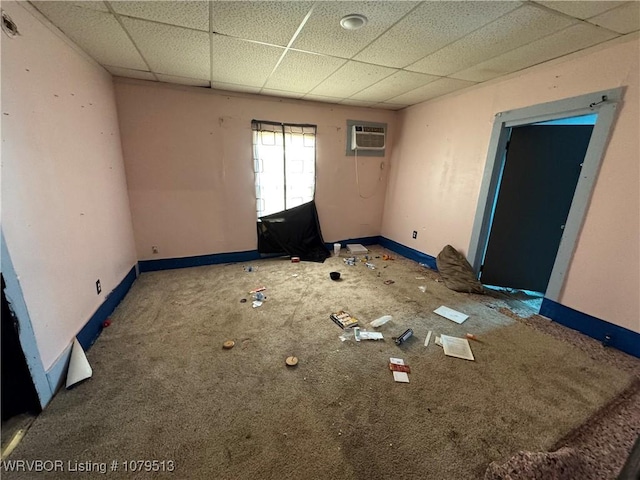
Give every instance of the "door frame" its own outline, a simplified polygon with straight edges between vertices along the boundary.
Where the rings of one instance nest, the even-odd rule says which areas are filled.
[[[499,185],[504,167],[506,150],[510,129],[514,127],[563,118],[598,113],[597,117],[585,156],[584,162],[575,192],[545,295],[548,299],[558,302],[561,295],[565,279],[583,223],[602,160],[614,122],[616,110],[623,97],[624,87],[619,87],[614,89],[606,90],[513,110],[496,113],[490,140],[486,163],[481,184],[468,253],[468,257],[476,275],[479,275],[480,269],[486,250],[492,222],[494,207],[498,195]]]

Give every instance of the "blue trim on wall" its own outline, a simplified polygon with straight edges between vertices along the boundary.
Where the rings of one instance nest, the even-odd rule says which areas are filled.
[[[256,249],[251,251],[213,254],[178,258],[173,258],[153,260],[144,260],[139,262],[139,268],[140,272],[146,272],[162,270],[194,267],[217,264],[243,262],[256,260],[264,258]]]
[[[85,351],[89,349],[95,342],[101,333],[103,328],[103,323],[115,309],[125,296],[136,279],[136,266],[133,266],[120,283],[114,288],[80,331],[76,337]],[[72,341],[62,353],[46,373],[48,382],[53,393],[55,393],[62,384],[65,377],[73,343]]]
[[[88,350],[95,342],[102,331],[103,323],[114,310],[126,295],[136,278],[136,270],[134,265],[131,269],[120,283],[110,293],[104,301],[77,335],[77,338],[84,350]]]
[[[604,343],[636,357],[640,357],[640,334],[622,327],[581,312],[560,304],[544,297],[539,314],[572,329],[576,330]],[[605,339],[608,335],[609,340]]]
[[[353,238],[345,240],[337,240],[333,242],[325,242],[325,246],[331,251],[333,251],[333,243],[340,243],[342,248],[345,248],[347,244],[360,244],[364,246],[373,245],[378,245],[380,238],[379,236],[372,236],[370,237],[365,237]]]
[[[43,408],[49,403],[53,396],[40,355],[28,310],[19,281],[12,262],[4,236],[2,231],[1,236],[1,258],[2,272],[6,285],[5,293],[11,309],[17,319],[20,326],[19,339],[41,406]]]
[[[396,253],[419,263],[427,265],[431,269],[437,271],[436,258],[432,256],[406,246],[394,241],[381,236],[378,242],[380,245]]]

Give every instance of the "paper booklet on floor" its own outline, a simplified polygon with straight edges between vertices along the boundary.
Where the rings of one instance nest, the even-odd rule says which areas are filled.
[[[331,314],[330,317],[336,324],[342,328],[349,328],[353,327],[358,326],[358,320],[350,315],[348,312],[342,310]]]
[[[475,360],[468,340],[461,338],[453,337],[445,335],[440,335],[441,341],[445,355],[473,361]]]
[[[460,324],[470,317],[463,313],[457,311],[445,306],[441,306],[433,312],[456,323]]]

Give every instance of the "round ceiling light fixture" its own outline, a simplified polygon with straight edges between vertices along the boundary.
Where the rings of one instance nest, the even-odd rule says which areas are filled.
[[[364,15],[358,14],[350,14],[343,17],[340,22],[341,27],[347,30],[356,30],[363,27],[367,24],[368,20]]]

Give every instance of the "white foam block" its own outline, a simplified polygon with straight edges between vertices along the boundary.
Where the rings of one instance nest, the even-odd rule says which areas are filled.
[[[368,253],[368,249],[361,244],[347,244],[347,251],[352,254],[364,254]]]
[[[403,372],[393,371],[393,376],[395,381],[398,382],[405,383],[409,383],[409,378],[407,373]]]
[[[440,306],[433,312],[456,323],[460,324],[470,317],[462,312],[457,311],[445,306]]]
[[[425,340],[424,346],[427,347],[429,344],[430,339],[432,335],[432,331],[429,331]]]

